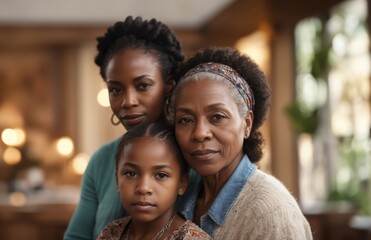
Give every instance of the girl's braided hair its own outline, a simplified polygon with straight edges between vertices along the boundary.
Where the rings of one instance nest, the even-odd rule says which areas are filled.
[[[182,174],[188,173],[189,167],[187,163],[184,159],[175,137],[174,129],[171,125],[162,123],[154,123],[146,124],[148,123],[143,123],[136,126],[131,130],[125,133],[122,137],[117,150],[116,155],[116,169],[118,169],[118,165],[125,151],[125,148],[136,140],[144,138],[150,138],[165,142],[173,152],[179,164]]]
[[[177,39],[172,31],[164,24],[156,19],[144,20],[140,17],[133,18],[132,16],[128,16],[124,21],[119,21],[109,27],[104,35],[97,37],[97,47],[98,53],[95,59],[95,63],[100,67],[100,73],[104,80],[106,80],[106,68],[109,62],[116,53],[123,51],[126,49],[136,49],[141,50],[145,53],[152,54],[158,61],[165,82],[168,78],[172,78],[177,69],[179,64],[184,58],[179,41]]]

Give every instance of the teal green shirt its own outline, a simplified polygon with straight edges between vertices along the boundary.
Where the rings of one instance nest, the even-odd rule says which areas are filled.
[[[114,172],[115,168],[115,156],[117,148],[121,138],[117,138],[116,140],[102,146],[92,157],[85,172],[82,180],[80,201],[70,221],[67,229],[64,235],[64,240],[79,239],[95,239],[103,228],[112,221],[126,215],[122,206],[117,190],[117,186]]]

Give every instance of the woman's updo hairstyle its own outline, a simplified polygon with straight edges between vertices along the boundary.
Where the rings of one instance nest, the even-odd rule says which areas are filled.
[[[173,32],[164,24],[156,19],[144,20],[140,17],[133,18],[132,16],[128,16],[124,21],[119,21],[109,27],[104,35],[97,38],[97,47],[98,53],[95,59],[95,63],[100,67],[100,73],[104,80],[106,80],[106,68],[109,62],[115,54],[126,49],[136,49],[141,50],[146,53],[152,54],[158,61],[163,77],[165,81],[172,78],[177,69],[179,64],[184,58],[179,41],[176,38]]]

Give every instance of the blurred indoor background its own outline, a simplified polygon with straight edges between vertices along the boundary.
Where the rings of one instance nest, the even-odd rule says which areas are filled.
[[[314,239],[325,240],[371,239],[371,208],[370,73],[370,0],[318,0],[306,1],[284,0],[135,0],[119,1],[79,0],[52,1],[40,0],[27,1],[13,0],[0,0],[0,240],[27,239],[61,239],[79,198],[81,177],[92,153],[102,144],[121,135],[126,130],[119,126],[113,127],[110,122],[111,111],[108,105],[105,86],[93,61],[96,54],[95,38],[103,33],[107,26],[130,15],[148,18],[154,17],[169,25],[176,33],[187,56],[205,46],[232,46],[251,56],[261,67],[268,77],[273,92],[270,115],[262,130],[266,140],[264,159],[259,163],[262,169],[273,174],[283,182],[298,200],[314,232]]]

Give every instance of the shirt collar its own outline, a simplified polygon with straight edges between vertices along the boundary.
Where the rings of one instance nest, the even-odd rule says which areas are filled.
[[[239,164],[228,180],[223,187],[211,206],[207,213],[214,222],[219,225],[223,224],[228,211],[242,189],[246,183],[253,174],[257,168],[256,164],[251,163],[246,154],[244,156]],[[196,184],[189,186],[189,192],[185,198],[183,203],[185,203],[183,209],[184,210],[180,212],[188,219],[193,219],[193,213],[197,198],[197,195],[201,189],[202,185],[201,179],[199,179]]]
[[[246,183],[256,169],[257,168],[255,164],[252,164],[245,154],[243,158],[231,176],[225,184],[211,206],[208,212],[209,216],[219,225],[223,224],[226,216],[231,206]]]

